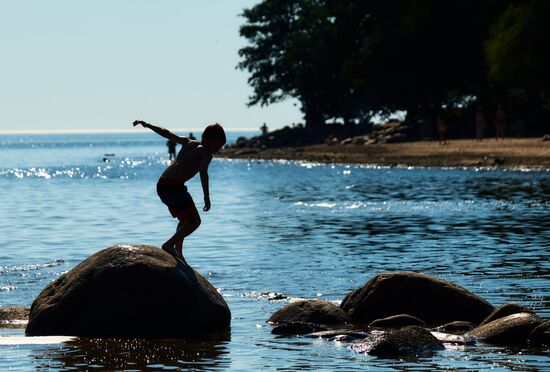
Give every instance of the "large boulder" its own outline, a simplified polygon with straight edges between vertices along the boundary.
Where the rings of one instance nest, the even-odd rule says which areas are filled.
[[[444,345],[426,329],[416,326],[406,327],[381,333],[373,333],[362,341],[351,346],[352,350],[362,353],[382,357],[399,357],[430,353],[435,351],[444,349]]]
[[[426,275],[412,272],[396,272],[392,273],[382,273],[369,280],[363,287],[355,290],[347,295],[341,304],[341,308],[349,314],[354,323],[369,323],[377,319],[399,314],[408,314],[421,319],[431,325],[439,325],[459,319],[472,322],[478,324],[493,311],[494,307],[481,298],[473,294],[462,287],[447,281]]]
[[[500,318],[506,317],[506,316],[518,313],[534,313],[534,311],[524,306],[518,304],[512,303],[507,303],[502,305],[497,308],[482,321],[479,325],[481,326]]]
[[[275,312],[268,320],[269,323],[282,323],[301,322],[325,325],[342,324],[349,321],[348,315],[341,309],[337,306],[329,302],[317,300],[301,300],[289,304]]]
[[[68,335],[98,337],[122,337],[175,338],[193,336],[203,336],[212,333],[229,331],[231,313],[223,298],[207,280],[186,264],[176,261],[171,255],[156,247],[141,245],[131,246],[125,245],[111,247],[96,253],[48,285],[33,302],[26,332],[28,336],[49,335]]]
[[[543,323],[543,320],[531,313],[516,313],[493,321],[483,325],[469,332],[467,335],[487,343],[498,344],[518,344],[527,342],[530,333],[538,326]]]

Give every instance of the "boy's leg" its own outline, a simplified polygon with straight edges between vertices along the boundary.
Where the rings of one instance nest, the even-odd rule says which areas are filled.
[[[175,246],[176,250],[177,253],[180,258],[183,258],[183,254],[182,251],[183,247],[183,243],[184,239],[180,240],[182,241],[176,242]],[[185,224],[185,223],[189,221],[184,221],[180,220],[177,227],[176,231],[180,230]]]
[[[172,254],[175,254],[181,258],[183,258],[182,253],[182,247],[184,239],[198,228],[201,222],[199,214],[194,205],[193,205],[184,212],[177,216],[180,221],[178,225],[177,229],[174,235],[163,244],[162,248]]]

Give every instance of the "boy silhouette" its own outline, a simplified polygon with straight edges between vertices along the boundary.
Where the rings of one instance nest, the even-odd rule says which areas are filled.
[[[165,138],[173,141],[182,145],[176,158],[161,175],[157,183],[157,193],[161,200],[168,208],[172,216],[179,220],[175,234],[162,245],[162,249],[173,255],[178,260],[185,262],[182,252],[183,243],[184,239],[198,228],[201,222],[200,217],[192,198],[184,184],[199,172],[204,196],[204,204],[203,211],[208,212],[211,207],[209,192],[208,168],[213,156],[222,148],[226,141],[226,136],[222,126],[216,123],[207,126],[202,135],[201,141],[192,140],[186,137],[181,137],[163,128],[145,122],[141,120],[133,121],[133,126],[141,125],[145,128],[148,128]]]

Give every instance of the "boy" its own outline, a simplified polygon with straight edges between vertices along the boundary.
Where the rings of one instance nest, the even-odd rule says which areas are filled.
[[[201,220],[192,198],[188,192],[185,183],[199,172],[203,191],[205,204],[203,211],[207,212],[211,207],[209,193],[208,168],[213,156],[222,148],[226,141],[225,133],[222,127],[217,123],[207,126],[204,131],[200,142],[184,137],[177,136],[166,129],[139,120],[133,121],[133,126],[141,125],[152,130],[167,139],[183,145],[175,159],[162,174],[157,183],[157,193],[163,203],[167,205],[172,217],[178,218],[179,222],[175,234],[162,245],[162,249],[173,255],[177,259],[185,262],[182,252],[183,240],[200,226]]]

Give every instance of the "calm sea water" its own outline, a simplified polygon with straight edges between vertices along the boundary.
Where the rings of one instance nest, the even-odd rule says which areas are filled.
[[[349,344],[299,337],[284,338],[273,336],[264,320],[291,300],[271,301],[265,293],[282,293],[291,298],[323,299],[338,304],[348,292],[382,271],[412,270],[451,280],[497,305],[512,301],[534,308],[543,317],[550,318],[550,172],[459,169],[402,169],[271,161],[215,160],[210,168],[212,211],[202,214],[203,225],[185,242],[184,251],[188,262],[221,290],[233,314],[231,340],[204,342],[88,339],[53,345],[0,345],[0,370],[46,368],[164,369],[189,368],[200,370],[367,370],[512,369],[517,370],[550,369],[549,349],[527,350],[480,345],[461,350],[445,350],[428,357],[397,360],[374,358],[349,351]],[[0,141],[0,306],[29,305],[44,286],[95,252],[112,245],[134,243],[159,245],[174,232],[176,224],[156,197],[155,181],[167,164],[165,141],[151,133],[98,135],[2,135]],[[200,182],[194,179],[188,186],[198,206],[203,206]],[[0,336],[23,336],[24,330],[0,329]],[[229,140],[234,140],[239,133],[232,133]]]

